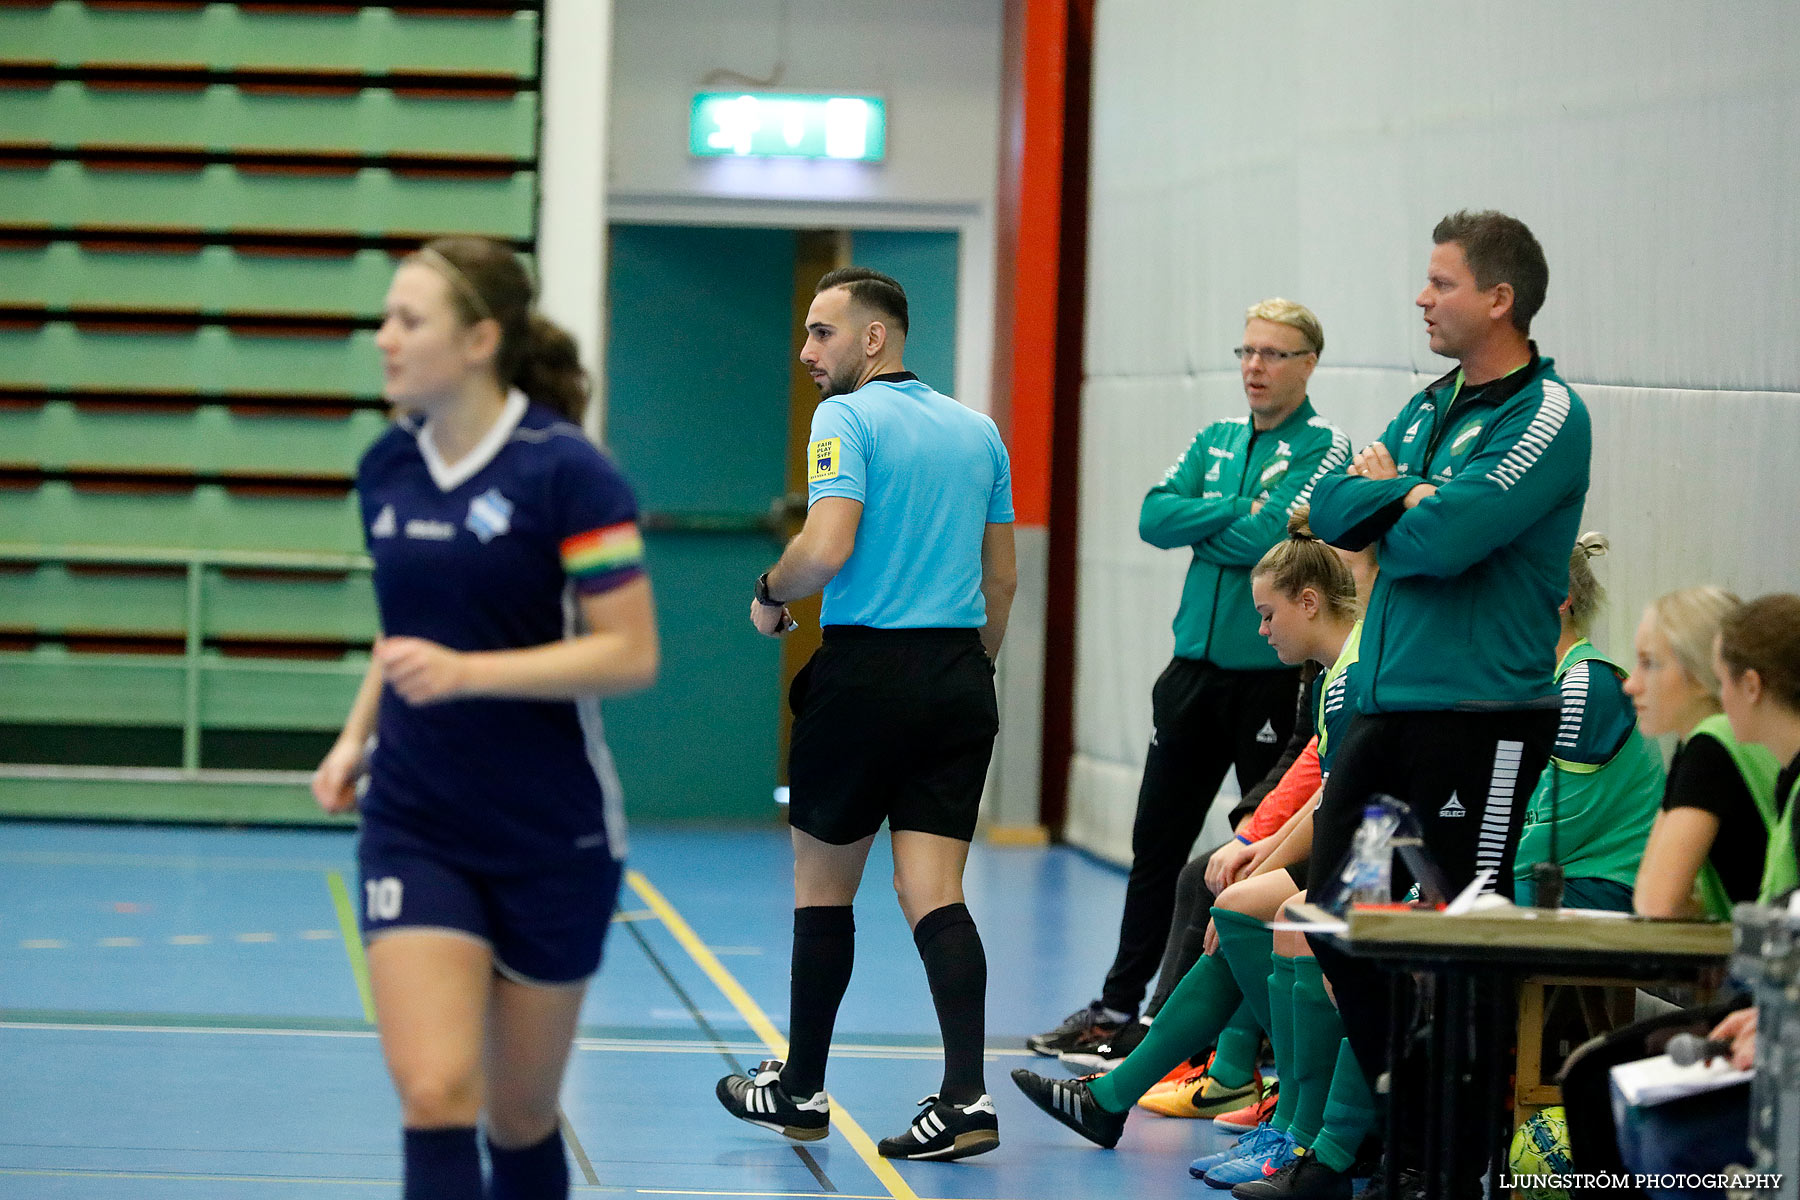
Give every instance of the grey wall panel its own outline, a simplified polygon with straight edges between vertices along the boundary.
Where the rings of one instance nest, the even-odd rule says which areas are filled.
[[[1456,207],[1500,207],[1530,222],[1551,262],[1550,295],[1533,333],[1594,410],[1596,457],[1586,526],[1606,529],[1616,550],[1600,569],[1614,596],[1598,640],[1624,658],[1641,604],[1669,588],[1715,579],[1747,594],[1800,587],[1799,475],[1787,463],[1800,443],[1800,341],[1788,328],[1800,306],[1800,70],[1800,3],[1764,0],[1717,5],[1645,0],[1626,9],[1592,0],[1527,0],[1498,8],[1384,0],[1302,4],[1283,14],[1221,1],[1114,0],[1098,8],[1080,562],[1077,733],[1070,833],[1119,849],[1148,735],[1148,688],[1165,661],[1184,559],[1135,542],[1136,504],[1201,423],[1242,406],[1230,350],[1248,302],[1281,293],[1319,313],[1328,344],[1312,388],[1317,405],[1361,446],[1378,435],[1408,394],[1452,365],[1428,352],[1416,306],[1435,220]]]
[[[1662,592],[1703,583],[1718,583],[1749,597],[1772,591],[1800,591],[1800,538],[1796,532],[1796,514],[1800,514],[1800,475],[1791,458],[1800,445],[1800,393],[1651,390],[1576,383],[1589,407],[1595,431],[1593,479],[1583,527],[1606,531],[1614,547],[1599,571],[1611,597],[1595,640],[1628,665],[1632,633],[1644,605]]]

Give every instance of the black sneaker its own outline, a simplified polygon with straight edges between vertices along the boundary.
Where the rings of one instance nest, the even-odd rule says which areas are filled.
[[[1013,1080],[1026,1097],[1047,1114],[1103,1148],[1114,1148],[1122,1135],[1129,1112],[1112,1113],[1101,1107],[1090,1092],[1086,1078],[1067,1080],[1047,1078],[1018,1067],[1011,1074]]]
[[[780,1083],[779,1076],[784,1064],[782,1060],[771,1059],[761,1063],[753,1070],[741,1075],[729,1075],[719,1080],[715,1090],[719,1101],[731,1115],[747,1122],[780,1133],[799,1142],[823,1139],[828,1133],[830,1110],[828,1094],[821,1090],[809,1097],[797,1099],[791,1096]]]
[[[1040,1055],[1055,1056],[1066,1050],[1081,1050],[1086,1042],[1091,1049],[1091,1044],[1110,1039],[1132,1021],[1113,1021],[1106,1018],[1104,1006],[1096,1001],[1086,1007],[1069,1015],[1055,1029],[1027,1038],[1027,1048]]]
[[[953,1160],[984,1153],[999,1146],[997,1116],[991,1097],[985,1094],[967,1105],[954,1105],[935,1095],[928,1096],[919,1102],[923,1110],[904,1134],[880,1141],[878,1149],[883,1158]]]
[[[1263,1178],[1236,1185],[1231,1193],[1235,1200],[1351,1200],[1352,1182],[1350,1175],[1333,1170],[1310,1153],[1303,1152]]]
[[[1064,1065],[1087,1072],[1110,1070],[1131,1053],[1144,1039],[1150,1027],[1140,1019],[1129,1022],[1110,1035],[1102,1036],[1097,1034],[1090,1040],[1085,1040],[1073,1048],[1060,1052],[1057,1056]]]

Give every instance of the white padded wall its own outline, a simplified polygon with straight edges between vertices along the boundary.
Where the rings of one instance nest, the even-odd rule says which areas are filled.
[[[1135,539],[1137,503],[1204,422],[1243,409],[1232,347],[1248,303],[1275,294],[1303,301],[1320,314],[1327,341],[1312,396],[1360,444],[1375,437],[1413,389],[1451,366],[1428,352],[1414,305],[1437,218],[1459,207],[1503,209],[1525,219],[1544,244],[1552,273],[1548,301],[1532,332],[1592,409],[1596,444],[1586,526],[1605,529],[1616,547],[1600,571],[1614,598],[1597,640],[1623,658],[1641,605],[1664,589],[1717,580],[1748,595],[1800,587],[1800,339],[1791,328],[1800,300],[1800,5],[1788,0],[1646,0],[1627,6],[1590,0],[1520,0],[1508,5],[1448,5],[1417,0],[1309,0],[1274,8],[1207,0],[1111,0],[1097,7],[1091,230],[1083,430],[1076,722],[1069,837],[1108,856],[1128,858],[1130,817],[1149,728],[1149,689],[1173,647],[1169,626],[1186,563],[1183,553],[1153,551]]]

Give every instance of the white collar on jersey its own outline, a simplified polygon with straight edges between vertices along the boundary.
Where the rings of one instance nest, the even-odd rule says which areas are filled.
[[[518,388],[509,390],[499,419],[473,448],[453,465],[447,465],[437,450],[430,434],[429,420],[419,428],[416,438],[421,455],[434,482],[441,492],[449,492],[467,481],[489,464],[511,437],[526,411],[528,400]]]

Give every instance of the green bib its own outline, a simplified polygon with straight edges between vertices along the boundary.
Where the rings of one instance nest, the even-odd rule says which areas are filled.
[[[1552,860],[1551,846],[1567,878],[1605,879],[1631,889],[1664,790],[1665,772],[1659,749],[1634,728],[1619,749],[1606,763],[1585,763],[1552,757],[1531,796],[1515,862],[1515,879],[1524,885],[1535,862]],[[1584,638],[1567,651],[1555,669],[1559,688],[1570,669],[1588,660],[1617,679],[1626,674]],[[1624,702],[1615,687],[1609,693],[1594,685],[1588,703]],[[1529,895],[1529,887],[1520,887],[1518,894]],[[1553,816],[1556,823],[1555,836],[1550,835]]]
[[[1774,894],[1770,890],[1772,880],[1787,880],[1786,887],[1792,887],[1796,872],[1789,814],[1776,812],[1775,783],[1781,769],[1772,752],[1759,745],[1739,743],[1733,734],[1727,719],[1723,714],[1715,714],[1700,721],[1689,737],[1705,734],[1713,737],[1727,750],[1749,790],[1769,837],[1759,901],[1766,903]],[[1713,919],[1730,920],[1733,906],[1709,854],[1696,879],[1696,886],[1704,911]],[[1785,841],[1777,845],[1778,830]]]

